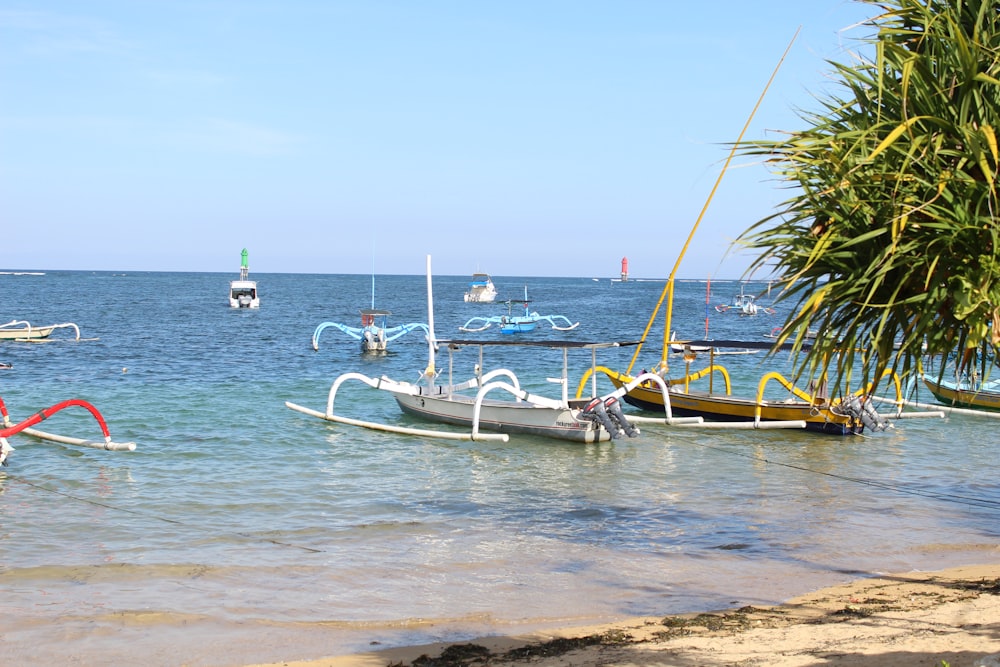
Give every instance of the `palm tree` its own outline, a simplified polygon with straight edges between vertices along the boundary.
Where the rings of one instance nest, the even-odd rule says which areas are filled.
[[[851,64],[831,63],[837,92],[819,99],[820,111],[799,113],[807,128],[785,134],[778,140],[741,143],[741,154],[762,157],[775,174],[796,192],[776,212],[749,228],[738,241],[760,253],[750,270],[774,271],[785,289],[781,298],[794,304],[779,341],[802,343],[808,330],[828,331],[799,356],[798,374],[813,377],[835,372],[839,384],[852,385],[852,369],[862,367],[865,380],[880,380],[887,369],[906,377],[915,371],[922,354],[958,354],[968,362],[976,351],[995,352],[1000,339],[1000,243],[997,130],[1000,126],[1000,9],[994,0],[858,0],[879,10],[865,25],[875,33],[860,40],[867,57]]]

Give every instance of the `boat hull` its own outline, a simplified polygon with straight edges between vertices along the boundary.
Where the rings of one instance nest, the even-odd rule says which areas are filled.
[[[470,303],[493,303],[498,294],[489,274],[473,274],[469,289],[464,295],[464,301]]]
[[[699,416],[712,421],[756,421],[757,403],[753,400],[723,395],[713,395],[700,391],[690,391],[686,393],[671,391],[669,395],[672,415],[684,417]],[[760,421],[804,421],[808,431],[836,435],[853,435],[862,433],[864,426],[850,417],[833,413],[827,410],[820,410],[806,402],[780,402],[764,401],[760,407]],[[664,409],[663,397],[659,389],[637,387],[623,397],[624,402],[640,409],[662,413]],[[621,387],[624,383],[620,377],[608,376],[616,387]]]
[[[937,401],[945,405],[979,410],[1000,412],[1000,391],[982,390],[976,391],[969,389],[964,389],[951,383],[943,383],[934,382],[924,378],[924,384],[931,392]]]
[[[519,320],[502,322],[500,326],[500,330],[502,334],[524,333],[534,331],[538,322],[536,320]]]
[[[27,327],[17,328],[0,328],[0,340],[39,340],[47,338],[51,335],[55,327],[46,326],[40,327],[33,327],[29,329]]]
[[[484,400],[481,407],[479,429],[511,434],[526,434],[585,443],[611,440],[610,434],[594,422],[576,419],[574,410],[543,407],[524,402]],[[431,421],[473,427],[474,398],[463,395],[416,395],[393,393],[398,405],[405,413]]]

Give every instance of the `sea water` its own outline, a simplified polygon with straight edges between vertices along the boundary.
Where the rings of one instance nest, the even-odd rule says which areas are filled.
[[[9,466],[0,470],[0,658],[3,664],[234,665],[335,655],[391,647],[654,615],[778,602],[796,594],[854,577],[998,561],[1000,487],[996,475],[995,420],[960,416],[902,421],[889,431],[856,437],[823,436],[796,431],[713,431],[644,426],[640,437],[589,446],[516,435],[507,442],[467,442],[389,434],[321,421],[286,408],[285,400],[323,411],[332,381],[346,371],[415,382],[428,363],[428,343],[419,330],[393,342],[385,356],[363,356],[356,341],[329,327],[313,351],[312,332],[326,320],[359,326],[359,309],[372,306],[372,276],[257,274],[260,310],[229,309],[227,273],[45,272],[41,275],[0,275],[1,318],[80,325],[80,342],[65,328],[45,343],[0,342],[0,394],[15,421],[67,398],[85,398],[103,412],[115,441],[136,441],[134,453],[93,450],[14,436]],[[497,276],[500,298],[520,298],[527,285],[532,310],[580,322],[572,332],[555,332],[543,323],[523,340],[633,341],[651,329],[634,369],[656,365],[662,348],[663,316],[650,320],[664,282]],[[682,281],[677,284],[672,327],[683,337],[761,340],[787,313],[746,317],[714,310],[740,290],[735,282]],[[468,276],[434,278],[436,337],[501,339],[496,327],[474,335],[458,330],[470,317],[506,314],[506,305],[463,303]],[[484,365],[509,367],[534,391],[558,396],[562,353],[541,348],[487,350]],[[425,276],[377,276],[374,306],[391,310],[390,325],[427,321]],[[391,397],[354,381],[338,392],[335,412],[360,419],[434,428],[401,414]],[[756,354],[720,358],[732,373],[735,393],[750,394],[764,370],[789,371],[787,358]],[[99,428],[83,409],[69,408],[38,425],[42,430],[99,441]],[[636,349],[628,346],[598,352],[598,364],[624,370]],[[450,368],[456,381],[472,376],[479,354],[465,349]],[[570,352],[571,394],[590,361],[590,353]],[[446,376],[450,366],[442,347],[435,366]],[[765,283],[750,286],[769,305]]]

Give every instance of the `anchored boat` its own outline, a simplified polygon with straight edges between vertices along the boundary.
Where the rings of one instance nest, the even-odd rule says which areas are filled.
[[[371,289],[371,309],[360,309],[361,319],[361,327],[351,327],[342,323],[328,322],[321,323],[314,332],[312,339],[313,350],[319,350],[319,335],[327,328],[334,328],[359,341],[362,353],[371,353],[386,352],[388,343],[416,329],[421,329],[427,333],[429,327],[423,323],[411,323],[394,327],[387,327],[387,317],[392,314],[389,310],[375,309],[375,276],[373,271]]]
[[[387,317],[392,314],[389,310],[363,309],[359,311],[361,315],[361,327],[351,327],[342,323],[328,322],[321,323],[314,332],[312,340],[313,349],[318,351],[320,334],[327,328],[335,328],[360,342],[361,351],[367,353],[386,352],[389,342],[393,341],[411,331],[418,329],[428,331],[427,325],[422,323],[411,323],[394,327],[387,327]]]
[[[56,329],[71,328],[75,331],[75,340],[80,340],[80,334],[79,327],[74,323],[67,323],[39,326],[33,326],[30,322],[22,320],[13,320],[5,324],[0,324],[0,340],[10,340],[24,342],[38,342],[49,338]]]
[[[464,293],[464,301],[472,303],[493,303],[498,293],[490,276],[485,273],[474,273],[471,280],[468,291]]]
[[[773,314],[776,312],[774,308],[762,306],[756,303],[754,295],[745,293],[742,283],[740,293],[734,296],[731,304],[720,304],[715,307],[716,311],[722,313],[734,313],[743,316],[752,316],[760,314]]]
[[[547,320],[554,330],[568,331],[577,327],[579,322],[573,323],[567,318],[561,315],[543,316],[536,312],[528,310],[530,301],[527,296],[527,287],[525,287],[525,295],[523,300],[508,300],[504,302],[508,310],[506,315],[487,317],[478,316],[471,318],[463,325],[459,329],[466,332],[477,332],[485,330],[496,324],[503,334],[523,333],[533,331],[539,322]],[[513,307],[515,303],[523,304],[523,314],[517,316],[513,312]],[[557,325],[556,320],[565,321],[565,326]]]
[[[19,422],[15,423],[11,420],[4,402],[0,397],[0,412],[3,424],[0,428],[0,465],[7,465],[10,453],[16,450],[9,444],[7,438],[21,433],[52,442],[113,451],[134,451],[136,447],[135,442],[117,443],[112,441],[105,419],[93,405],[80,399],[69,399],[44,409]],[[104,439],[102,442],[58,435],[34,429],[36,424],[51,417],[62,410],[74,406],[84,408],[96,419]]]
[[[766,373],[759,381],[754,394],[745,398],[732,396],[729,372],[714,361],[714,349],[726,347],[723,341],[691,341],[692,345],[710,345],[708,367],[692,372],[691,365],[697,358],[695,351],[684,355],[685,373],[681,378],[669,378],[669,340],[676,273],[707,208],[753,117],[752,112],[732,147],[708,199],[690,231],[628,366],[624,373],[601,367],[594,370],[604,373],[617,388],[628,388],[623,400],[641,409],[662,411],[668,406],[678,414],[700,417],[720,427],[781,428],[803,428],[813,431],[840,435],[861,434],[866,426],[873,431],[890,427],[889,420],[876,411],[871,394],[874,383],[840,396],[830,396],[824,377],[810,386],[808,391],[798,388],[777,372]],[[637,378],[630,374],[665,298],[667,302],[661,359],[654,370],[670,391],[657,393],[653,387],[634,384]],[[904,404],[898,378],[893,377],[896,394],[896,417],[918,415],[901,412]],[[767,398],[766,393],[772,382],[782,385],[789,393],[780,400]],[[739,341],[739,348],[753,349],[755,341]],[[707,382],[707,388],[697,390],[693,385],[698,381]],[[723,381],[721,391],[714,382],[717,376]],[[767,90],[767,85],[761,95],[761,100]],[[585,386],[586,374],[580,386]],[[943,413],[931,413],[941,418]]]
[[[968,378],[961,380],[953,381],[932,379],[925,374],[922,378],[925,385],[931,392],[936,400],[945,405],[976,410],[993,411],[1000,411],[1000,380],[995,379],[985,381],[975,378]]]
[[[256,309],[260,307],[260,301],[256,282],[249,279],[248,256],[248,252],[245,247],[241,253],[241,257],[240,278],[230,282],[229,301],[230,306],[234,308],[243,308]]]
[[[286,406],[294,410],[329,421],[396,433],[464,440],[507,440],[510,434],[528,434],[580,442],[601,442],[617,437],[638,435],[638,431],[622,413],[618,399],[626,392],[625,388],[598,397],[595,392],[588,398],[570,400],[568,394],[568,354],[570,350],[589,350],[593,359],[597,349],[620,346],[624,343],[591,343],[572,341],[541,341],[535,342],[459,340],[437,341],[434,336],[432,286],[429,256],[427,266],[429,363],[417,383],[399,381],[386,377],[374,378],[355,372],[344,373],[335,380],[329,391],[325,411],[321,412],[286,401]],[[556,348],[563,352],[563,375],[548,380],[561,386],[561,395],[553,399],[524,390],[516,373],[503,367],[484,373],[483,351],[486,347],[509,346]],[[469,427],[468,432],[420,429],[360,420],[338,415],[334,411],[337,394],[343,384],[349,381],[357,381],[392,395],[403,412],[431,421]],[[465,348],[478,349],[478,360],[473,377],[465,382],[454,383],[454,355]],[[439,384],[435,363],[436,350],[443,344],[449,352],[448,384]],[[663,382],[653,375],[636,380],[640,381]]]

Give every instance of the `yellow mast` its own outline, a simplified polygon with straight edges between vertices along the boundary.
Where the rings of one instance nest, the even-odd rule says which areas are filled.
[[[668,367],[667,361],[668,357],[675,275],[695,233],[735,153],[738,149],[744,135],[797,36],[800,29],[797,29],[776,66],[744,125],[736,141],[733,145],[703,207],[692,228],[673,268],[641,338],[626,370],[626,374],[630,374],[633,368],[654,321],[664,300],[669,295],[667,307],[665,314],[665,322],[662,355],[659,368],[665,371]]]

